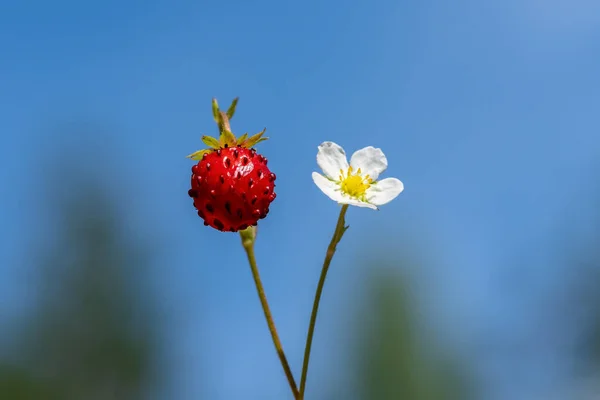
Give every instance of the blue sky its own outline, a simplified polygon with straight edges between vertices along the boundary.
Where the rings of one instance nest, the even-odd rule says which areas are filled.
[[[266,126],[271,140],[260,145],[278,179],[277,199],[261,226],[257,252],[268,295],[288,354],[298,374],[308,313],[322,257],[337,216],[337,207],[312,184],[310,174],[315,168],[316,146],[327,139],[341,144],[350,152],[369,144],[384,149],[390,164],[385,176],[398,176],[405,184],[405,193],[378,212],[353,208],[347,217],[351,227],[341,246],[327,288],[314,350],[312,384],[318,389],[320,375],[332,365],[328,351],[341,351],[333,334],[339,311],[355,300],[349,297],[364,271],[344,271],[340,268],[391,243],[400,247],[433,247],[421,273],[423,303],[430,304],[432,319],[464,327],[455,334],[464,341],[490,329],[526,343],[538,305],[562,279],[563,269],[547,260],[553,257],[547,249],[556,228],[585,229],[595,194],[600,148],[600,56],[600,9],[592,0],[424,1],[215,2],[169,1],[29,2],[0,2],[0,125],[2,132],[0,264],[10,266],[0,271],[1,312],[16,313],[28,287],[16,284],[19,275],[12,266],[19,265],[33,230],[51,230],[43,224],[31,186],[52,151],[61,149],[85,160],[86,167],[105,173],[118,188],[124,217],[158,232],[164,246],[157,264],[160,297],[170,322],[172,395],[182,400],[194,398],[199,389],[196,376],[206,355],[211,366],[206,373],[215,399],[239,398],[247,391],[264,393],[262,398],[282,398],[287,389],[272,348],[237,237],[204,229],[186,196],[191,164],[184,156],[201,147],[200,135],[215,132],[209,109],[213,95],[225,104],[238,95],[241,99],[232,129],[237,132],[257,132]],[[480,360],[490,371],[490,399],[541,399],[565,374],[557,365],[534,355],[524,379],[504,363]],[[552,343],[541,342],[537,355],[560,353]],[[200,335],[213,347],[209,350],[196,345]]]

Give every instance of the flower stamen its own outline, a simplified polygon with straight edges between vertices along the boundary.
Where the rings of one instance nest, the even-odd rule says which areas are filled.
[[[353,174],[353,169],[350,165],[346,173],[341,169],[339,178],[340,182],[340,188],[342,192],[352,197],[359,199],[364,199],[366,191],[370,186],[372,182],[372,180],[368,175],[362,176],[362,172],[360,168],[356,171],[356,174]]]

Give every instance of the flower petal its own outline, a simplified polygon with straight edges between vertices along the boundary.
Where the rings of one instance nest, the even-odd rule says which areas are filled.
[[[351,158],[350,164],[355,172],[360,167],[362,175],[369,175],[370,178],[375,181],[378,177],[388,166],[387,160],[381,149],[369,146],[355,152]]]
[[[378,210],[377,206],[373,204],[354,199],[347,196],[344,196],[343,200],[338,203],[345,204],[347,204],[355,206],[368,208],[376,210]]]
[[[383,205],[389,202],[398,196],[402,192],[404,188],[403,183],[399,180],[395,178],[387,178],[373,184],[368,188],[366,192],[367,200],[371,203],[378,206]]]
[[[339,186],[334,182],[328,179],[322,175],[316,172],[312,172],[312,177],[314,182],[320,190],[333,200],[337,202],[343,201],[343,196],[339,190]]]
[[[326,177],[335,180],[339,180],[340,170],[346,171],[349,165],[343,148],[332,142],[324,142],[318,147],[317,162],[319,166],[323,171]]]

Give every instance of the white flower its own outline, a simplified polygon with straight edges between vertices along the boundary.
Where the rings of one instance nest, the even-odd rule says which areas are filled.
[[[348,163],[346,155],[342,147],[332,142],[324,142],[318,147],[317,163],[325,175],[313,172],[312,176],[315,183],[328,197],[341,204],[346,204],[375,209],[379,206],[388,203],[399,195],[404,189],[403,183],[395,178],[388,178],[377,181],[378,176],[387,168],[387,160],[381,149],[369,146],[355,152]]]

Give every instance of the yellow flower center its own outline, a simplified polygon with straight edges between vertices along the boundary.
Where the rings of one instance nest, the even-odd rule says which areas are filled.
[[[346,173],[342,170],[340,170],[340,178],[339,176],[341,190],[345,193],[352,197],[363,199],[365,195],[366,191],[370,186],[373,180],[367,175],[363,176],[360,168],[353,175],[353,169],[350,165]]]

